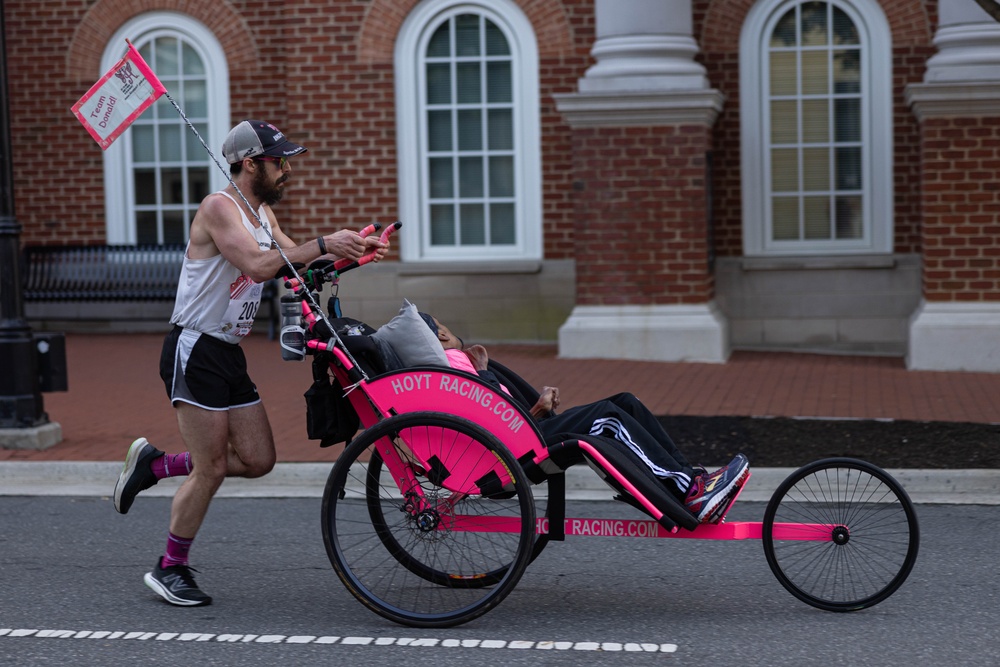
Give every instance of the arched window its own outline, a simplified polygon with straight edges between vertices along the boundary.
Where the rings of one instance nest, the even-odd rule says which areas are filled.
[[[418,5],[403,24],[396,46],[397,117],[401,219],[412,223],[403,227],[402,260],[538,259],[541,255],[541,204],[539,130],[538,58],[533,29],[521,10],[509,0],[492,0],[488,3],[451,0],[431,0]]]
[[[213,162],[199,140],[165,97],[161,97],[105,152],[105,186],[108,243],[149,244],[184,243],[188,238],[190,223],[202,199],[212,191],[224,187],[227,177]],[[141,15],[123,25],[107,45],[102,60],[102,72],[108,69],[124,54],[125,38],[129,38],[217,157],[229,125],[228,66],[220,43],[204,25],[188,16],[171,12],[153,12]]]
[[[745,255],[797,255],[887,253],[892,251],[892,184],[891,37],[884,14],[875,0],[773,0],[758,3],[747,18],[741,38],[741,97],[744,246]]]

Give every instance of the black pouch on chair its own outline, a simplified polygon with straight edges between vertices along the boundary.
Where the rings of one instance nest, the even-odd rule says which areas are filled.
[[[330,377],[327,371],[327,362],[318,357],[313,359],[313,369],[314,383],[304,394],[307,410],[307,433],[309,439],[321,441],[320,446],[327,447],[343,442],[349,442],[359,428],[360,420],[337,380]]]

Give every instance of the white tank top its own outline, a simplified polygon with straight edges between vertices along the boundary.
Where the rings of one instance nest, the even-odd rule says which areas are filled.
[[[207,259],[192,259],[188,257],[189,245],[184,256],[174,309],[170,322],[184,328],[200,332],[233,344],[239,343],[251,330],[256,313],[259,308],[262,286],[229,262],[221,254]],[[271,240],[266,229],[255,227],[234,198],[225,192],[219,191],[237,205],[245,227],[254,237],[263,253],[271,248]],[[269,224],[262,204],[257,214],[264,226]]]

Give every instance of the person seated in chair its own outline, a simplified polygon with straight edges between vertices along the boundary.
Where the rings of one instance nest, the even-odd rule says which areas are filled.
[[[663,428],[658,419],[631,393],[621,393],[556,414],[560,403],[559,388],[544,386],[533,405],[527,405],[525,399],[503,386],[489,367],[489,353],[483,345],[466,345],[443,324],[431,315],[419,313],[443,346],[451,367],[478,375],[485,381],[510,394],[536,421],[537,426],[545,439],[560,434],[583,434],[612,438],[622,443],[702,522],[717,521],[716,510],[726,510],[725,502],[742,487],[750,474],[747,456],[739,454],[727,465],[713,472],[689,463]]]

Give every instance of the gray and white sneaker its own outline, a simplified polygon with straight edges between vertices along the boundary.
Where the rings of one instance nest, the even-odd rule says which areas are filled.
[[[163,568],[159,559],[153,570],[144,576],[145,584],[169,603],[180,606],[203,606],[211,604],[212,598],[200,590],[194,580],[191,568],[185,565],[179,565]]]
[[[114,505],[117,512],[124,514],[128,512],[137,494],[141,491],[147,489],[156,484],[157,480],[150,468],[151,461],[165,454],[151,445],[143,436],[133,442],[128,451],[122,471],[119,477],[114,490]]]

